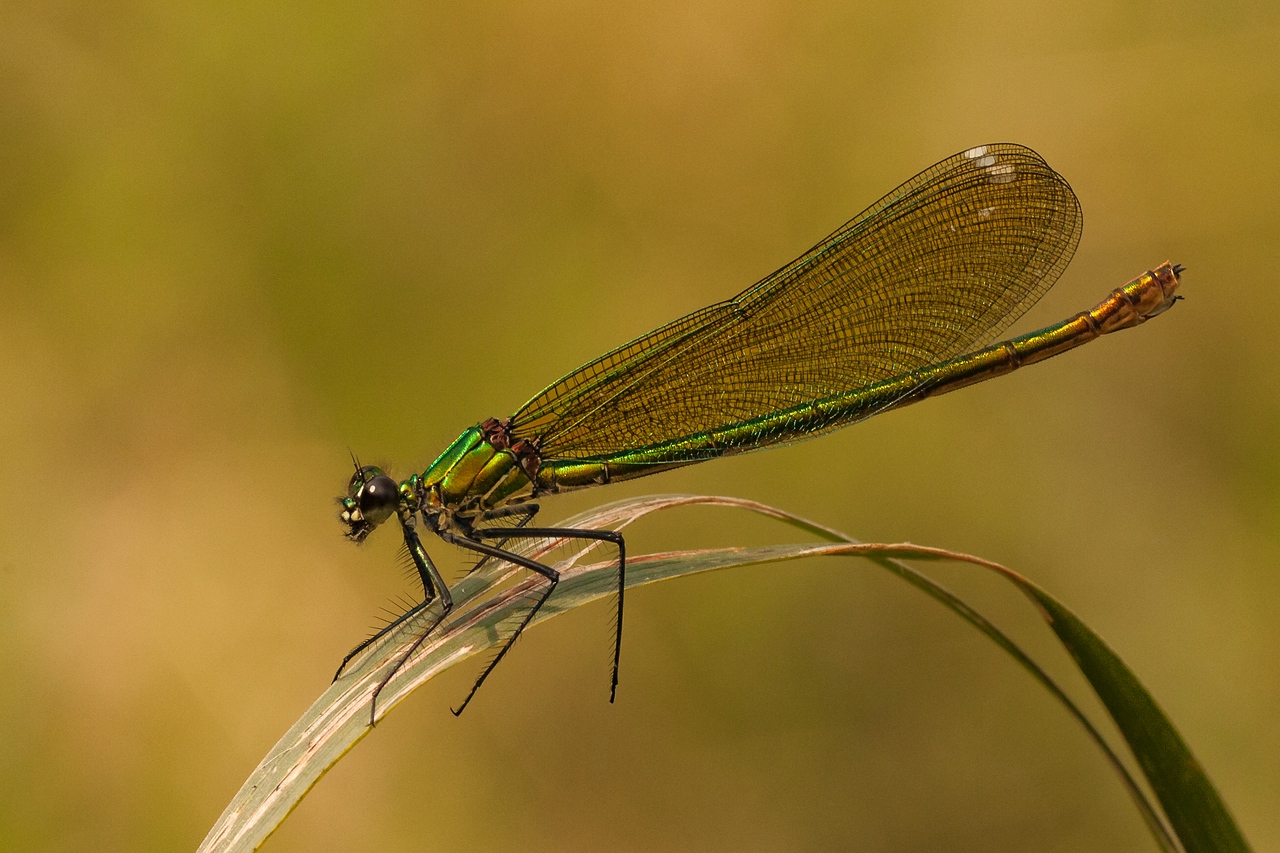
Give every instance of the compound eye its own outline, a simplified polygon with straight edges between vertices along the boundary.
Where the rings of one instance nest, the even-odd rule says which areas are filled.
[[[358,502],[361,516],[367,522],[374,525],[381,523],[391,516],[399,504],[399,490],[396,482],[384,474],[379,474],[364,484],[358,495]]]

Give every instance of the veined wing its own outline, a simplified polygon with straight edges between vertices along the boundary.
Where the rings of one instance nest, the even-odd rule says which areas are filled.
[[[512,416],[512,436],[539,440],[542,459],[594,459],[708,432],[885,381],[988,345],[1050,288],[1070,261],[1082,233],[1080,207],[1069,185],[1032,150],[1014,144],[992,144],[956,154],[912,178],[792,262],[733,298],[687,315],[594,360],[546,388]],[[785,433],[741,435],[732,450],[748,450],[802,437]],[[712,452],[689,450],[690,462]]]

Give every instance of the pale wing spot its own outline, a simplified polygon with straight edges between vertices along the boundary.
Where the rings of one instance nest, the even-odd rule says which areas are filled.
[[[986,171],[988,172],[990,182],[996,184],[1004,184],[1012,182],[1016,177],[1016,168],[1011,164],[1001,164],[988,167]]]

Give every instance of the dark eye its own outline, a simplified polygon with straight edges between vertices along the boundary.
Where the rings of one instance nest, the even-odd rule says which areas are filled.
[[[376,477],[384,475],[383,469],[373,466],[364,466],[356,469],[355,474],[351,478],[348,485],[348,494],[354,497],[361,487]]]
[[[375,525],[383,522],[394,512],[399,503],[399,492],[397,482],[384,474],[374,477],[363,486],[358,495],[358,503],[361,515],[365,521]]]

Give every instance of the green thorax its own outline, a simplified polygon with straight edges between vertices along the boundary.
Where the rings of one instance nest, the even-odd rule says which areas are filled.
[[[494,440],[494,431],[486,428],[490,421],[463,432],[422,474],[420,484],[427,494],[429,501],[464,512],[489,509],[532,494],[532,482],[526,470],[532,461],[536,471],[536,454],[531,460],[528,454],[519,452],[522,448],[504,447],[502,439]]]

